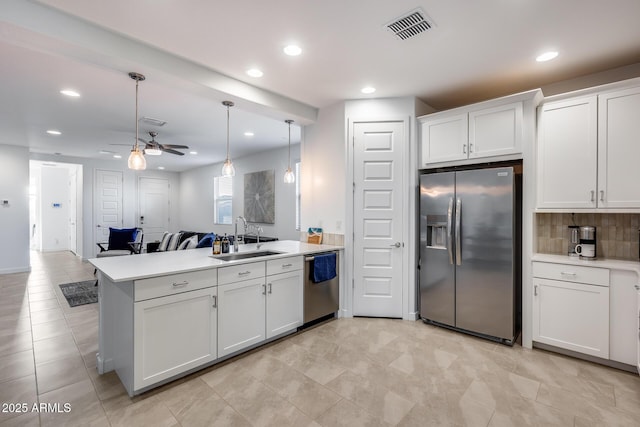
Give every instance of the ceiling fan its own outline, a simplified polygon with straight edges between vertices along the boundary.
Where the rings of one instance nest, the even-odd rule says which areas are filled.
[[[138,138],[139,141],[144,143],[145,145],[143,152],[148,155],[159,155],[164,152],[181,156],[185,154],[176,149],[187,149],[190,147],[183,145],[161,144],[154,139],[159,134],[154,131],[148,131],[149,135],[151,136],[151,140],[147,141],[141,138]]]

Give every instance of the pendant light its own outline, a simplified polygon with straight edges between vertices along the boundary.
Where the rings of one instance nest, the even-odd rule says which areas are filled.
[[[230,158],[229,151],[230,146],[229,139],[229,108],[235,105],[230,101],[223,101],[222,103],[227,109],[227,126],[226,159],[223,165],[222,170],[222,177],[233,177],[235,174],[235,169],[232,162]]]
[[[295,183],[295,175],[291,168],[291,125],[294,121],[289,119],[284,121],[288,124],[288,131],[289,135],[288,140],[288,166],[285,172],[284,179],[284,183]]]
[[[135,142],[132,150],[128,159],[128,165],[129,169],[138,170],[142,170],[146,169],[146,161],[144,156],[138,145],[138,134],[139,130],[138,113],[138,90],[139,82],[145,80],[145,76],[141,74],[133,72],[130,72],[129,75],[130,78],[136,81],[136,106],[135,111],[136,129]]]

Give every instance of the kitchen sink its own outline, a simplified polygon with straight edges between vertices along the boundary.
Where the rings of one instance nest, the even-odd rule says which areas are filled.
[[[262,257],[272,255],[277,255],[283,252],[270,251],[266,250],[266,251],[249,252],[241,253],[235,253],[224,255],[220,255],[212,256],[216,259],[224,261],[230,261],[251,258]]]

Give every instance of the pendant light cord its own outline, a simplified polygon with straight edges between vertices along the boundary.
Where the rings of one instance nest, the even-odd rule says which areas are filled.
[[[227,105],[227,148],[226,159],[228,162],[229,158],[229,127],[230,115],[229,111],[230,105]]]
[[[139,79],[136,79],[136,104],[135,111],[136,129],[135,142],[134,146],[134,150],[138,151],[138,136],[139,132],[138,111],[138,95]]]
[[[288,133],[289,133],[288,138],[288,166],[290,170],[291,168],[291,126],[291,122],[289,122],[288,125],[289,126]]]

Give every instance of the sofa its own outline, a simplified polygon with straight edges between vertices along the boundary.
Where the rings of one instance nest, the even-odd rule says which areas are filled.
[[[147,252],[161,252],[168,251],[189,249],[207,247],[211,247],[216,236],[216,234],[212,232],[198,232],[182,230],[176,233],[165,232],[160,242],[149,243],[147,246]],[[233,236],[226,236],[230,239],[230,244],[233,244]]]

